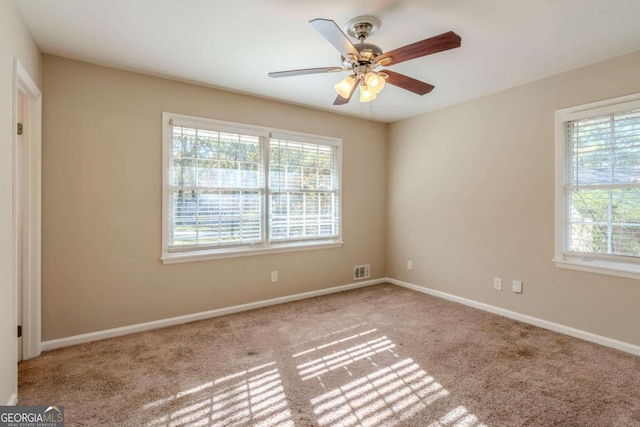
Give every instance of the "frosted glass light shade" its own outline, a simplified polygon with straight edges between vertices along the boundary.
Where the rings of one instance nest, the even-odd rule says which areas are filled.
[[[372,101],[376,98],[376,94],[372,93],[366,85],[362,85],[360,88],[360,96],[359,98],[360,102],[364,103]]]
[[[348,76],[337,84],[334,87],[337,93],[343,98],[348,99],[350,95],[355,84],[355,76]]]
[[[386,83],[385,79],[377,73],[373,72],[368,72],[365,76],[364,80],[370,92],[374,94],[381,92]]]

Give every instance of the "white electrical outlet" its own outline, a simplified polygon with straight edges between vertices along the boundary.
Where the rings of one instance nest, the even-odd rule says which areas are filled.
[[[407,270],[412,270],[412,260],[407,260],[407,262],[406,266]]]
[[[497,277],[494,277],[493,286],[494,290],[502,290],[502,279]]]
[[[512,285],[513,292],[520,294],[524,293],[523,292],[523,282],[519,280],[513,280]]]
[[[278,271],[272,271],[271,274],[271,282],[273,283],[278,282]]]

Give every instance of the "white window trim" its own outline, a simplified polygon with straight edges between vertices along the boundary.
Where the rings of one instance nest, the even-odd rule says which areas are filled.
[[[628,263],[577,254],[572,254],[565,251],[565,191],[566,144],[564,126],[565,122],[590,117],[607,114],[628,109],[635,109],[640,108],[640,93],[557,110],[555,114],[555,157],[556,161],[555,168],[555,256],[553,261],[557,267],[562,268],[636,279],[640,279],[640,263]]]
[[[342,239],[343,225],[342,211],[343,205],[342,190],[343,186],[342,175],[342,139],[252,125],[248,125],[173,113],[162,112],[162,236],[162,246],[161,261],[165,264],[169,264],[268,254],[307,250],[312,250],[342,247],[344,243]],[[340,226],[338,237],[333,239],[276,243],[268,243],[268,225],[266,221],[268,202],[264,208],[265,240],[263,244],[243,247],[221,248],[188,252],[169,252],[168,247],[169,236],[167,228],[169,200],[167,189],[169,185],[169,163],[171,152],[172,130],[171,119],[183,124],[191,124],[198,127],[209,125],[216,130],[222,129],[237,132],[237,131],[248,132],[263,136],[295,138],[304,141],[320,142],[324,144],[338,147],[338,179],[340,183],[337,194],[339,199],[338,218]],[[267,181],[265,187],[265,200],[269,200],[269,189]],[[268,180],[268,167],[265,173]]]

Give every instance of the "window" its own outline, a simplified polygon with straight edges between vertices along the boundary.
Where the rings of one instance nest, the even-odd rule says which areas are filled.
[[[557,159],[556,176],[556,266],[635,278],[640,278],[640,94],[607,101],[556,111],[556,155]]]
[[[163,192],[163,262],[167,263],[257,254],[269,252],[341,246],[341,196],[340,183],[341,161],[341,140],[337,139],[231,123],[167,113],[163,113]]]

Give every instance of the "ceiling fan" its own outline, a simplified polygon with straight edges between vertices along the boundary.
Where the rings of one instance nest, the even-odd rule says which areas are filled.
[[[350,72],[349,76],[334,86],[339,95],[333,105],[342,105],[348,103],[358,87],[360,88],[359,102],[371,102],[387,83],[415,93],[419,95],[423,95],[432,91],[434,86],[402,74],[385,69],[380,71],[376,71],[379,67],[397,64],[409,60],[447,50],[460,47],[462,38],[457,34],[451,31],[419,41],[385,53],[376,45],[369,43],[365,43],[365,39],[374,33],[380,26],[379,20],[371,16],[360,16],[349,21],[345,27],[348,34],[359,41],[354,45],[333,20],[323,19],[318,18],[310,21],[311,25],[340,52],[341,56],[342,67],[329,67],[313,68],[274,72],[269,73],[269,77],[277,78],[311,74],[342,72]]]

